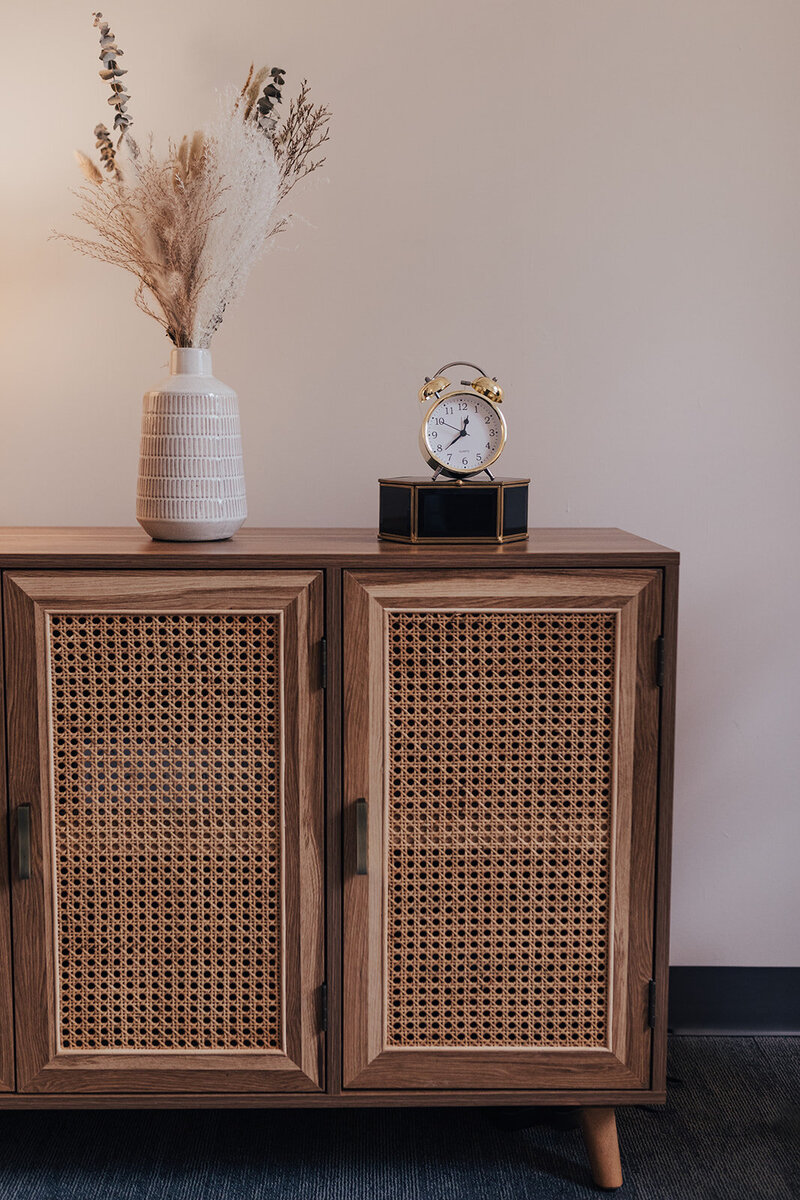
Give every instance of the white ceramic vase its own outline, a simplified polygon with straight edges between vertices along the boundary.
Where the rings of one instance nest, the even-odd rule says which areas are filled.
[[[179,348],[171,350],[169,377],[144,395],[136,511],[137,521],[153,539],[175,541],[204,541],[229,539],[242,525],[247,514],[237,393],[213,376],[209,349]]]

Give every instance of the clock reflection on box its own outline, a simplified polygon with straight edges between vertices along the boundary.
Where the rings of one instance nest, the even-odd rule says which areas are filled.
[[[379,539],[411,543],[504,542],[524,540],[527,536],[529,479],[496,478],[491,469],[503,451],[507,437],[507,424],[502,410],[503,388],[473,363],[455,362],[446,364],[432,378],[427,378],[417,397],[428,406],[421,426],[419,442],[422,456],[433,472],[431,478],[404,477],[380,480]],[[478,372],[477,378],[453,386],[444,373],[454,367],[466,367]]]

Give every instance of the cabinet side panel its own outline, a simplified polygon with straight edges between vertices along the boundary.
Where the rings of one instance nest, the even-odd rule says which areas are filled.
[[[661,579],[657,575],[638,596],[634,642],[630,649],[631,682],[635,698],[635,722],[628,740],[632,771],[632,787],[629,820],[629,857],[627,910],[620,913],[619,933],[626,939],[627,1003],[619,1013],[622,1021],[619,1036],[629,1066],[644,1085],[649,1085],[651,1070],[651,1036],[648,1024],[648,985],[652,975],[656,822],[657,802],[659,690],[656,680],[656,648],[661,622]]]
[[[671,880],[675,715],[678,624],[679,569],[676,564],[664,567],[663,618],[663,634],[665,641],[664,679],[661,699],[658,795],[657,852],[655,890],[656,915],[655,920],[654,976],[656,983],[656,1021],[653,1037],[652,1087],[662,1091],[666,1086],[668,991],[669,985],[670,890]]]
[[[14,1090],[14,1057],[10,909],[11,868],[9,836],[9,808],[7,800],[7,775],[5,697],[5,682],[3,640],[0,635],[0,1091]],[[0,630],[3,626],[4,610],[2,591],[0,586]]]

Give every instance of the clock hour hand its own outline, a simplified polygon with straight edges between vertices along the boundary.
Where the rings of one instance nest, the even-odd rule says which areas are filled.
[[[455,438],[451,441],[445,449],[446,450],[462,437],[466,436],[467,432],[466,427],[470,418],[466,417],[462,428]]]

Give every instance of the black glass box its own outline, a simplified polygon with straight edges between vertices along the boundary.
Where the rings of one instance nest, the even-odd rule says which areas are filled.
[[[429,478],[402,477],[380,480],[379,539],[413,543],[450,543],[455,542],[498,543],[527,539],[529,479],[443,480],[434,482]]]

